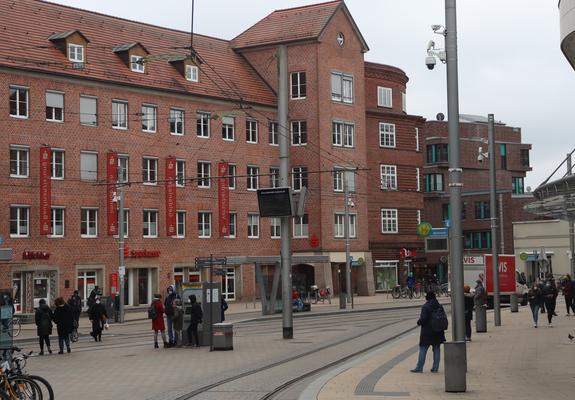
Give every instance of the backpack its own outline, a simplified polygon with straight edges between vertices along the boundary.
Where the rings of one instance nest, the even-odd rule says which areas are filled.
[[[155,304],[155,302],[154,302],[149,306],[148,311],[148,319],[152,319],[153,320],[157,318],[157,312]]]
[[[432,310],[431,315],[431,328],[433,332],[444,332],[448,327],[448,319],[443,307],[440,306]]]

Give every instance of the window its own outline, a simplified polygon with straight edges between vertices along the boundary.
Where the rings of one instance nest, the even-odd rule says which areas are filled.
[[[488,202],[475,202],[475,219],[486,219],[490,218],[490,203]]]
[[[501,169],[506,170],[507,168],[507,159],[506,144],[500,144],[500,153],[501,165]]]
[[[197,82],[199,81],[198,67],[194,65],[186,65],[186,78],[188,81]]]
[[[209,138],[210,136],[210,113],[199,112],[197,113],[196,114],[196,118],[197,136],[203,138]],[[233,131],[233,126],[232,129]]]
[[[295,191],[300,191],[304,187],[308,187],[308,171],[307,167],[294,167],[292,170],[292,189]]]
[[[396,143],[395,124],[392,124],[380,122],[379,124],[380,142],[380,147],[392,148],[396,148]]]
[[[64,179],[64,151],[59,149],[51,149],[52,156],[51,161],[51,179]]]
[[[29,233],[29,206],[10,206],[10,237],[28,237]]]
[[[302,216],[296,216],[293,218],[294,224],[293,234],[294,238],[307,238],[309,234],[308,217],[307,213]]]
[[[443,179],[443,175],[441,174],[429,174],[425,175],[425,192],[443,192],[444,190]]]
[[[273,239],[280,239],[281,237],[281,218],[277,217],[272,217],[270,220],[270,237]]]
[[[256,120],[246,120],[246,141],[249,143],[257,143],[258,141],[258,121]]]
[[[154,238],[158,237],[158,210],[149,210],[143,209],[143,238]]]
[[[118,181],[122,183],[128,182],[129,180],[129,160],[128,156],[124,155],[118,155]]]
[[[342,146],[342,142],[343,142],[342,138],[343,134],[343,123],[339,122],[333,122],[332,127],[332,144],[335,146]]]
[[[183,160],[176,160],[176,186],[179,187],[184,187],[185,185],[185,161]]]
[[[29,149],[24,147],[10,146],[10,176],[18,178],[27,178],[29,175]]]
[[[270,187],[272,188],[276,188],[280,186],[280,169],[275,167],[271,167],[269,171],[270,175]]]
[[[272,145],[279,145],[279,124],[276,122],[270,122],[269,125],[269,144]]]
[[[68,45],[68,57],[70,61],[77,63],[84,63],[84,46],[70,43]]]
[[[415,128],[415,135],[416,147],[416,151],[418,151],[420,150],[419,133],[419,128]]]
[[[157,120],[157,107],[150,105],[143,105],[141,113],[142,113],[142,130],[145,132],[156,132]]]
[[[88,237],[97,237],[98,231],[98,226],[97,222],[98,218],[98,209],[92,208],[81,208],[81,237],[87,238]]]
[[[116,129],[127,129],[128,125],[128,103],[120,101],[112,100],[112,127]]]
[[[169,119],[170,125],[170,133],[174,135],[184,135],[184,111],[180,109],[170,108],[170,115]]]
[[[402,97],[402,111],[405,112],[406,112],[406,93],[403,92],[401,93]]]
[[[211,236],[211,220],[212,216],[211,212],[199,212],[198,215],[198,237],[201,238],[210,238]]]
[[[257,214],[248,214],[248,219],[247,230],[248,238],[255,239],[255,238],[259,238],[259,215]]]
[[[81,180],[86,181],[97,181],[98,177],[98,157],[97,153],[91,152],[81,152],[80,157],[80,176]]]
[[[380,107],[384,107],[391,108],[392,106],[392,89],[390,88],[383,87],[379,87],[377,88],[378,92],[378,106]]]
[[[210,188],[211,184],[210,175],[211,177],[211,165],[209,162],[197,161],[197,184],[199,188]]]
[[[64,237],[64,217],[65,209],[61,207],[52,207],[51,212],[52,210],[51,217],[51,237]]]
[[[416,217],[416,221],[418,225],[421,224],[422,221],[421,216],[421,210],[418,209],[417,212]]]
[[[491,248],[491,231],[482,231],[480,232],[464,232],[464,249],[487,249]]]
[[[9,95],[10,109],[10,116],[20,118],[28,118],[29,104],[29,88],[14,87],[10,87]]]
[[[236,180],[237,168],[235,164],[228,164],[228,187],[231,191],[232,190],[236,189]]]
[[[530,166],[530,158],[529,154],[530,150],[528,149],[520,149],[520,160],[521,166],[525,168],[529,168]]]
[[[97,98],[94,97],[80,96],[80,122],[82,125],[97,126]]]
[[[229,233],[227,237],[230,238],[234,238],[236,237],[237,227],[237,214],[235,213],[230,213],[229,216],[229,229],[228,231]]]
[[[157,185],[158,160],[155,158],[144,157],[142,167],[142,180],[145,185]]]
[[[397,167],[394,165],[380,165],[380,174],[381,190],[397,190]]]
[[[142,56],[132,55],[130,58],[130,67],[132,71],[140,73],[144,73],[145,72],[145,68],[144,59]]]
[[[235,140],[235,134],[234,129],[235,121],[233,117],[223,117],[222,120],[222,137],[224,140],[228,140],[232,141]]]
[[[333,174],[333,190],[336,192],[343,192],[344,190],[344,185],[343,181],[344,177],[344,170],[340,168],[336,167],[334,167]]]
[[[353,76],[337,72],[331,72],[332,97],[332,101],[347,103],[353,103]]]
[[[449,161],[448,152],[448,144],[433,144],[427,146],[427,164],[438,163],[446,163]]]
[[[257,190],[259,187],[259,167],[253,166],[248,166],[247,169],[247,190]]]
[[[512,177],[512,193],[515,194],[524,194],[524,178],[522,177]]]
[[[398,214],[397,209],[381,209],[381,233],[398,233]]]
[[[344,128],[343,145],[345,147],[350,147],[350,148],[354,147],[354,138],[355,126],[352,124],[344,124]]]
[[[46,120],[54,122],[63,122],[64,98],[64,93],[52,92],[48,91],[46,94]]]
[[[354,147],[354,126],[355,125],[341,122],[333,122],[332,144],[335,146]]]
[[[416,169],[416,191],[421,191],[420,178],[420,169],[418,166]]]
[[[303,145],[307,143],[307,125],[306,121],[292,121],[291,125],[292,135],[292,145]]]
[[[186,212],[184,211],[177,211],[176,214],[176,237],[180,238],[184,238],[185,236],[186,216]]]
[[[291,99],[306,99],[306,72],[295,72],[291,74]]]
[[[345,213],[335,213],[334,216],[334,238],[345,238]],[[349,238],[356,238],[357,233],[356,228],[356,214],[349,214]]]

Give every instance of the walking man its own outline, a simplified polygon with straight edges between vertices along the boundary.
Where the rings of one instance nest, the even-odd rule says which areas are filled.
[[[192,346],[199,347],[198,324],[202,323],[203,315],[202,310],[200,304],[197,303],[196,296],[192,294],[189,298],[191,305],[190,320],[190,324],[187,331],[188,337],[188,346]]]
[[[173,285],[170,285],[167,289],[167,294],[166,298],[164,302],[164,308],[166,316],[166,320],[168,333],[168,346],[171,347],[175,345],[174,329],[173,324],[174,316],[175,300],[179,298],[178,294],[177,294]]]
[[[441,328],[437,328],[434,321],[439,319],[437,314],[443,312],[444,319],[443,324],[447,323],[447,318],[444,310],[437,300],[434,292],[428,292],[426,295],[426,302],[422,307],[420,317],[417,323],[421,328],[419,347],[419,355],[416,367],[410,371],[414,373],[422,373],[426,357],[429,346],[432,346],[433,352],[433,365],[430,371],[434,373],[438,372],[441,356],[440,345],[446,341],[444,331],[448,327],[444,324]]]

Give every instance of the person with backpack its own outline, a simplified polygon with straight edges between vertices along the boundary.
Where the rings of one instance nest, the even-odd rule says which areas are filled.
[[[538,328],[538,317],[540,309],[544,302],[543,294],[537,282],[535,282],[532,286],[528,293],[528,297],[529,303],[532,313],[534,328]]]
[[[46,303],[46,299],[40,299],[38,308],[35,313],[35,323],[37,327],[37,334],[39,338],[40,351],[39,355],[44,355],[44,342],[50,355],[52,353],[49,336],[52,334],[52,322],[53,316],[52,312],[50,308]]]
[[[543,289],[543,294],[545,307],[547,312],[548,323],[548,327],[552,327],[552,319],[555,314],[556,300],[558,295],[558,291],[555,285],[555,280],[548,280]]]
[[[175,286],[171,285],[167,288],[167,296],[164,302],[164,307],[166,316],[166,320],[168,333],[168,346],[170,347],[175,345],[174,331],[173,324],[174,310],[175,300],[179,298],[178,294],[176,293]]]
[[[473,312],[475,304],[474,301],[474,295],[470,291],[470,285],[464,285],[464,304],[465,326],[465,331],[466,341],[471,341],[471,332],[472,334],[471,322],[473,318]]]
[[[444,332],[448,326],[447,316],[444,309],[437,300],[434,292],[428,292],[426,295],[426,302],[422,307],[420,317],[417,323],[421,328],[419,344],[419,354],[417,364],[415,368],[410,371],[414,373],[422,373],[426,357],[429,346],[432,346],[433,352],[433,365],[430,372],[436,373],[438,372],[441,355],[440,349],[440,345],[446,341]]]
[[[148,319],[152,319],[152,328],[154,332],[154,348],[159,348],[158,341],[158,333],[160,333],[164,344],[164,348],[168,348],[169,345],[166,339],[165,327],[164,320],[164,314],[165,310],[161,300],[162,297],[161,294],[155,294],[152,302],[148,309]]]
[[[202,309],[199,303],[197,303],[196,296],[192,294],[189,298],[191,304],[190,319],[190,324],[187,331],[188,337],[188,346],[193,346],[192,341],[193,340],[195,344],[195,347],[199,347],[199,343],[198,326],[202,322],[203,316]]]

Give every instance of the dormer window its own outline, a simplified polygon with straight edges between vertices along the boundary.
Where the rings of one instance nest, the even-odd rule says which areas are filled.
[[[68,57],[70,61],[77,63],[84,63],[84,46],[76,44],[69,43],[68,46]]]
[[[145,72],[144,59],[142,56],[132,55],[130,59],[131,70],[135,72],[143,73]]]
[[[186,65],[186,78],[188,81],[197,82],[199,81],[198,76],[198,67],[195,65]]]
[[[149,53],[144,46],[137,42],[116,46],[113,50],[130,70],[134,72],[141,73],[146,73],[145,60]]]

